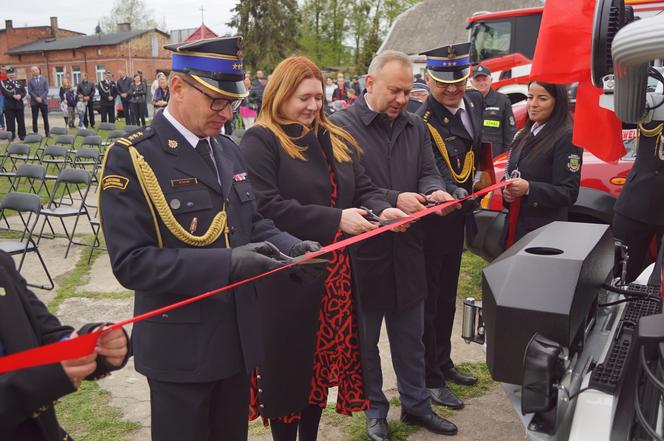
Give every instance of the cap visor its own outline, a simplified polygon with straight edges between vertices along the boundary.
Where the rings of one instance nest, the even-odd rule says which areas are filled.
[[[454,71],[436,71],[428,68],[428,72],[433,79],[438,82],[447,83],[453,83],[462,81],[468,78],[470,72],[468,68],[463,69]]]
[[[196,75],[189,75],[193,78],[200,84],[210,90],[229,97],[233,99],[238,99],[247,97],[249,94],[246,89],[243,81],[222,81]]]

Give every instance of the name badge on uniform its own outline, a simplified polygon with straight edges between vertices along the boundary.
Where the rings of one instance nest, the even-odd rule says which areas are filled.
[[[170,180],[172,188],[194,185],[198,184],[198,179],[196,178],[186,178],[182,179],[178,179]]]
[[[247,173],[245,172],[241,173],[239,173],[234,175],[233,178],[234,181],[237,182],[245,181],[247,178]]]
[[[496,120],[490,120],[486,119],[488,120],[484,120],[483,125],[486,127],[499,128],[500,126],[500,121]]]

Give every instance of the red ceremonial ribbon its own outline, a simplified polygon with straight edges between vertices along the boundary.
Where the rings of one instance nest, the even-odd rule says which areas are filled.
[[[263,273],[187,299],[131,318],[112,325],[104,330],[97,331],[67,340],[46,345],[13,354],[0,358],[0,374],[16,370],[39,366],[83,357],[92,353],[96,346],[99,336],[105,332],[147,319],[232,289],[244,284],[249,283],[336,250],[359,242],[391,230],[438,211],[474,197],[478,197],[506,186],[512,181],[508,180],[490,186],[459,200],[455,200],[430,207],[422,211],[414,213],[403,219],[361,234],[334,243],[322,248],[318,251],[306,254],[302,259]]]

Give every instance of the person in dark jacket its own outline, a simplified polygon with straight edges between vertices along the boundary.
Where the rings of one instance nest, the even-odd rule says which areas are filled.
[[[135,74],[133,78],[133,82],[130,89],[129,96],[130,107],[131,123],[137,125],[145,126],[145,117],[143,109],[143,105],[146,99],[147,93],[147,85],[142,80],[141,75]]]
[[[72,440],[58,424],[54,407],[54,401],[77,390],[82,380],[96,380],[125,365],[130,354],[127,336],[122,328],[102,334],[99,338],[95,352],[86,357],[0,374],[0,440],[53,441]],[[76,333],[73,328],[63,325],[27,287],[26,282],[16,269],[13,258],[4,251],[0,251],[0,357],[67,339],[78,334],[88,333],[104,325],[100,323],[91,323],[84,326]]]
[[[492,81],[491,72],[486,66],[478,65],[473,71],[471,81],[472,86],[482,94],[484,98],[484,115],[482,131],[482,141],[492,145],[492,153],[494,157],[509,149],[517,130],[510,99],[505,95],[491,88]]]
[[[649,254],[649,247],[654,238],[659,248],[663,247],[661,241],[664,234],[664,126],[661,122],[652,122],[639,126],[638,150],[635,162],[627,177],[627,181],[614,207],[614,215],[612,227],[615,237],[628,246],[629,258],[627,268],[626,282],[630,282],[637,278],[646,265]]]
[[[390,438],[386,420],[389,404],[382,390],[382,376],[378,346],[381,324],[385,320],[388,333],[393,364],[395,368],[402,407],[402,419],[405,423],[420,425],[436,433],[455,434],[457,429],[454,424],[442,418],[432,410],[425,384],[425,374],[423,337],[426,278],[421,224],[417,223],[403,234],[383,234],[357,244],[351,248],[356,285],[359,291],[363,344],[367,354],[364,373],[367,397],[370,401],[370,408],[366,411],[368,436],[373,440],[385,440]],[[383,190],[389,203],[409,214],[423,210],[427,200],[442,202],[454,199],[445,191],[446,186],[436,167],[430,140],[426,127],[420,118],[406,111],[408,96],[412,87],[412,62],[405,54],[395,51],[384,51],[373,60],[369,68],[366,93],[352,106],[334,115],[332,121],[349,132],[363,149],[361,162],[372,181]]]
[[[32,115],[32,126],[34,134],[38,132],[38,118],[39,112],[41,112],[44,126],[45,134],[48,138],[50,127],[49,129],[48,108],[48,94],[49,88],[47,79],[42,76],[40,68],[36,66],[31,66],[31,72],[32,76],[28,82],[27,87],[30,100]]]
[[[7,71],[8,79],[0,81],[0,91],[3,95],[5,99],[5,114],[7,130],[12,133],[12,141],[18,136],[22,141],[26,135],[24,109],[24,104],[23,100],[27,94],[26,88],[19,82],[15,78],[15,69],[8,66]]]
[[[430,90],[429,86],[425,83],[414,82],[412,88],[408,103],[407,110],[412,113],[416,113],[417,111],[427,99],[430,94]]]
[[[508,161],[505,177],[515,177],[514,181],[503,190],[503,198],[507,205],[509,211],[503,231],[506,237],[506,246],[508,247],[529,232],[555,221],[567,221],[569,209],[575,202],[579,193],[583,151],[572,143],[572,126],[569,111],[567,88],[564,86],[532,81],[528,87],[528,103],[526,124],[516,137]]]
[[[475,176],[480,164],[482,127],[482,95],[475,91],[467,93],[466,84],[470,72],[469,57],[470,43],[462,43],[433,49],[424,53],[427,57],[427,70],[424,76],[432,92],[417,112],[428,127],[436,163],[449,191],[457,198],[463,198],[473,191]],[[424,250],[426,263],[428,292],[425,307],[425,330],[424,335],[426,371],[426,384],[433,402],[455,409],[463,408],[464,404],[447,386],[448,381],[468,386],[477,382],[476,378],[465,374],[456,368],[452,359],[452,331],[456,309],[457,291],[466,230],[473,227],[473,215],[464,210],[442,218],[430,217],[422,221],[425,234]]]
[[[238,56],[241,37],[227,37],[170,45],[165,48],[173,52],[173,71],[169,81],[170,99],[167,108],[155,116],[151,125],[119,140],[109,148],[100,180],[100,217],[114,275],[126,288],[135,290],[135,314],[141,314],[242,280],[281,266],[280,253],[295,257],[320,248],[310,241],[302,241],[276,228],[271,220],[263,218],[257,211],[255,193],[247,178],[247,169],[236,144],[229,138],[219,135],[222,126],[246,94],[242,80],[242,59]],[[250,372],[263,359],[255,284],[244,284],[233,289],[137,323],[132,336],[137,371],[147,376],[151,394],[152,439],[162,441],[240,441],[247,440]],[[220,54],[234,62],[218,63]],[[218,71],[201,70],[212,67]]]
[[[94,105],[94,98],[96,91],[95,84],[87,79],[87,72],[81,72],[81,81],[78,85],[77,92],[79,99],[85,101],[87,110],[84,115],[83,123],[86,128],[89,126],[94,128],[95,124]]]
[[[97,87],[100,95],[100,105],[101,121],[106,122],[115,123],[115,100],[118,94],[116,83],[112,79],[112,73],[109,71],[105,71],[104,76],[104,80],[100,81]]]
[[[278,228],[299,237],[328,245],[345,237],[374,229],[378,226],[364,218],[369,214],[359,207],[367,207],[386,220],[407,215],[389,204],[365,173],[358,159],[360,148],[348,133],[328,122],[323,109],[323,77],[316,65],[305,57],[289,57],[277,66],[263,96],[265,107],[255,126],[246,132],[241,143],[241,149],[249,170],[249,179],[256,192],[260,214],[273,220]],[[300,440],[315,441],[321,412],[327,405],[328,387],[338,386],[337,412],[348,415],[368,408],[368,402],[364,395],[357,318],[357,304],[353,297],[351,266],[347,250],[337,250],[331,256],[324,281],[299,287],[287,282],[282,290],[290,292],[287,299],[263,296],[265,315],[262,319],[267,351],[266,361],[259,370],[260,375],[258,399],[265,405],[257,410],[265,417],[272,416],[271,427],[276,441],[295,441],[299,425]],[[296,410],[301,421],[287,417]]]
[[[118,93],[121,99],[123,110],[124,119],[126,124],[131,124],[130,109],[130,100],[129,102],[132,80],[131,78],[127,76],[123,70],[118,70],[118,79],[116,83]]]

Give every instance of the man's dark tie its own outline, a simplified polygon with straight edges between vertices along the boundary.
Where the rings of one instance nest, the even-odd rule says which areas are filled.
[[[195,150],[201,157],[205,162],[215,176],[217,176],[217,172],[211,156],[211,149],[209,143],[206,139],[201,139],[198,143]]]

